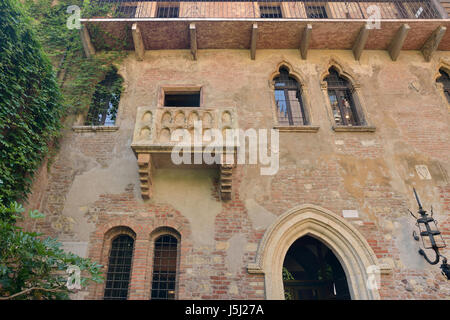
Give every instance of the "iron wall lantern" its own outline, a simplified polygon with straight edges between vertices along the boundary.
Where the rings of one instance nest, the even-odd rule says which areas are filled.
[[[423,208],[420,201],[415,189],[413,187],[414,194],[418,204],[419,209],[418,212],[420,216],[416,217],[409,209],[410,214],[416,219],[416,225],[419,231],[419,235],[417,235],[416,231],[413,231],[413,238],[417,241],[422,240],[423,250],[421,247],[418,252],[424,257],[426,261],[432,265],[438,264],[442,257],[442,263],[440,267],[444,276],[449,280],[450,278],[450,266],[447,262],[447,258],[442,255],[438,250],[447,247],[441,233],[437,227],[437,221],[433,219],[433,209],[431,206],[431,215],[428,215],[426,211]],[[430,260],[423,249],[432,249],[436,255],[434,260]]]

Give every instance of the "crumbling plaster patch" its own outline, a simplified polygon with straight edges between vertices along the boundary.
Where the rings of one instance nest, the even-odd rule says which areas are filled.
[[[136,161],[134,154],[130,151],[122,154],[122,157],[112,159],[110,164],[107,168],[95,167],[79,175],[75,176],[71,189],[68,193],[62,215],[72,217],[76,222],[73,226],[72,230],[80,241],[88,241],[90,233],[95,230],[95,225],[87,221],[87,217],[85,217],[86,209],[99,198],[100,194],[115,194],[122,193],[129,184],[139,185],[138,171]],[[139,196],[135,195],[136,199]]]

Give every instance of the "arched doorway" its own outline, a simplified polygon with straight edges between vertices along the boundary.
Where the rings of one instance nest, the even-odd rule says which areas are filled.
[[[369,270],[379,269],[381,273],[390,273],[390,267],[379,263],[375,254],[365,239],[358,230],[343,218],[326,209],[310,204],[294,207],[278,217],[266,231],[261,241],[256,254],[255,261],[247,266],[247,272],[254,274],[264,274],[266,299],[284,300],[283,269],[284,259],[291,245],[301,237],[310,236],[320,240],[324,244],[331,249],[345,272],[351,299],[357,300],[368,299],[379,299],[378,287],[369,285]]]
[[[286,254],[283,265],[283,279],[285,299],[290,300],[350,300],[350,295],[346,275],[339,261],[331,250],[322,242],[312,237],[307,235],[296,240],[290,247]]]

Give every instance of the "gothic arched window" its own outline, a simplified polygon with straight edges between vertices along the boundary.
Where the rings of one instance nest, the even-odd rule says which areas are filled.
[[[332,67],[329,70],[328,76],[324,79],[327,83],[328,94],[335,122],[339,126],[357,126],[362,125],[361,120],[358,115],[353,97],[353,88],[350,82],[346,79],[340,76],[337,70]]]
[[[151,299],[160,300],[174,300],[176,296],[177,272],[178,242],[177,238],[169,234],[164,234],[156,238],[154,248],[153,273],[151,295]]]
[[[104,300],[126,300],[128,296],[128,291],[130,279],[133,255],[134,239],[128,235],[123,234],[116,237],[112,242],[109,257],[108,269],[106,277],[106,282],[104,296]]]
[[[105,78],[96,85],[92,100],[86,120],[84,125],[101,126],[111,126],[115,124],[122,88],[123,79],[117,72],[116,68],[111,68],[106,74]]]
[[[308,120],[305,111],[304,104],[301,93],[301,85],[294,78],[289,75],[289,71],[284,67],[279,68],[279,75],[274,79],[275,99],[277,107],[278,121],[280,125],[298,126],[299,125],[308,125]]]
[[[439,70],[439,71],[441,75],[439,78],[437,78],[436,82],[441,83],[442,83],[443,87],[444,93],[449,103],[450,103],[450,78],[447,72],[442,69]]]

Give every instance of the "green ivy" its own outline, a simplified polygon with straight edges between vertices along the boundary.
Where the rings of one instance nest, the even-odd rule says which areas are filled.
[[[119,64],[126,53],[119,50],[124,47],[125,40],[121,40],[123,44],[115,44],[113,48],[109,48],[103,43],[99,46],[109,50],[100,52],[90,58],[85,57],[78,29],[68,29],[66,23],[71,14],[67,12],[67,8],[72,5],[77,5],[82,9],[81,18],[104,15],[106,11],[110,9],[111,5],[95,5],[83,0],[61,0],[54,6],[52,0],[26,0],[27,11],[34,19],[34,25],[40,40],[46,53],[53,58],[53,64],[59,73],[64,70],[65,76],[61,84],[64,104],[68,113],[73,114],[84,113],[89,109],[96,85],[104,79],[111,66]],[[99,28],[91,26],[90,34],[99,34],[99,39],[106,37]]]
[[[1,0],[0,5],[0,203],[7,204],[13,201],[24,201],[31,188],[33,175],[46,155],[54,155],[58,137],[63,124],[70,126],[71,114],[86,114],[91,104],[94,92],[98,83],[104,79],[111,66],[119,64],[126,53],[122,51],[112,51],[99,52],[91,58],[85,58],[78,29],[67,29],[66,21],[72,13],[67,13],[67,6],[78,5],[82,10],[82,18],[112,10],[110,6],[97,8],[87,1],[79,0],[59,0],[55,5],[53,0],[16,0]],[[94,27],[92,33],[98,34],[102,32]],[[61,75],[58,85],[55,75]],[[122,46],[114,44],[116,50]]]
[[[40,164],[48,149],[49,142],[58,135],[60,128],[60,120],[63,114],[63,100],[54,76],[51,63],[44,53],[28,18],[18,0],[2,0],[0,4],[0,203],[8,203],[21,198],[29,191],[33,174]]]

